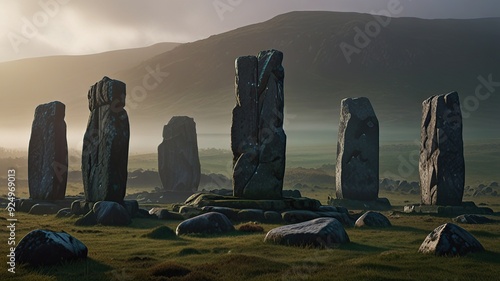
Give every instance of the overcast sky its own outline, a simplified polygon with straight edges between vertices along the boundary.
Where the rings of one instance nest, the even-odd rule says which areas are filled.
[[[147,46],[160,42],[186,42],[193,41],[249,24],[265,21],[277,15],[291,11],[310,10],[343,11],[370,13],[387,10],[389,2],[399,2],[404,10],[395,17],[446,18],[467,18],[500,17],[500,0],[335,0],[150,0],[146,1],[116,0],[1,0],[0,5],[0,62],[36,56],[96,53],[111,50]]]

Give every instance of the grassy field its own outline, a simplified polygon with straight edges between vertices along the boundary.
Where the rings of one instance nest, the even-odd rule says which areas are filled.
[[[6,269],[0,272],[0,280],[209,280],[432,280],[497,280],[500,273],[500,224],[474,225],[463,226],[481,242],[487,251],[462,257],[439,257],[417,253],[418,248],[428,233],[441,224],[451,221],[447,218],[399,215],[389,216],[394,227],[387,229],[368,229],[346,228],[351,242],[333,249],[321,249],[290,247],[267,244],[263,241],[266,232],[278,225],[263,224],[265,233],[250,234],[237,231],[223,236],[200,236],[166,237],[162,239],[150,239],[146,235],[164,224],[174,230],[179,222],[135,219],[129,227],[109,227],[105,226],[85,227],[74,226],[74,218],[58,219],[53,216],[32,216],[19,213],[16,234],[19,239],[31,230],[37,228],[65,231],[82,241],[89,249],[88,259],[47,268],[18,267],[15,274],[8,273]],[[2,250],[2,264],[6,264],[6,245]],[[6,238],[8,234],[6,228],[1,228],[2,237]],[[181,276],[166,278],[176,274]]]
[[[88,260],[47,268],[18,267],[15,274],[7,273],[7,266],[0,273],[0,280],[238,280],[497,280],[500,273],[500,223],[481,225],[464,225],[483,245],[488,251],[462,257],[446,258],[416,253],[418,248],[428,233],[451,218],[424,216],[415,216],[386,212],[394,226],[389,229],[366,229],[346,228],[352,242],[334,249],[319,249],[278,246],[263,243],[265,233],[277,225],[263,224],[264,233],[250,234],[236,231],[222,236],[171,237],[164,239],[147,238],[147,234],[162,226],[176,228],[178,221],[163,221],[135,219],[129,227],[74,227],[75,218],[58,219],[53,216],[33,216],[21,213],[17,213],[16,236],[17,242],[31,230],[39,228],[68,232],[86,244],[89,250]],[[305,148],[288,150],[286,189],[293,189],[295,181],[305,184],[300,190],[303,196],[317,199],[325,204],[329,195],[334,195],[333,171],[335,154],[334,147]],[[498,142],[467,144],[465,148],[467,173],[466,184],[475,185],[499,180],[500,146]],[[415,161],[419,146],[408,144],[383,144],[380,155],[380,177],[418,181],[418,167]],[[230,176],[232,159],[231,151],[212,149],[200,150],[200,157],[203,173],[217,173]],[[26,158],[0,158],[0,168],[6,169],[12,166],[17,169],[17,196],[28,198],[26,175]],[[129,170],[157,170],[156,154],[131,154],[129,160]],[[381,190],[379,196],[389,198],[395,210],[401,210],[405,204],[420,202],[420,196]],[[488,206],[498,213],[493,218],[499,219],[500,197],[484,197],[465,197],[464,200]],[[4,226],[0,231],[4,245],[1,249],[2,263],[6,265],[8,231]],[[67,195],[75,195],[84,191],[81,182],[68,182]],[[152,190],[152,186],[127,187],[127,193]],[[70,160],[70,170],[79,170],[78,157],[72,156]]]

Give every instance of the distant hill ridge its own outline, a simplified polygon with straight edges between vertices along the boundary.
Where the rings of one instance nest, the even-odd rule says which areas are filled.
[[[352,13],[326,12],[291,12],[262,23],[254,24],[153,54],[134,65],[107,75],[127,83],[127,100],[132,132],[132,145],[147,145],[154,148],[161,139],[161,128],[173,115],[188,115],[195,118],[198,132],[204,134],[228,134],[231,120],[231,110],[234,105],[234,61],[238,56],[256,54],[261,50],[274,48],[284,52],[286,113],[285,128],[292,145],[322,141],[335,143],[340,101],[344,97],[363,96],[370,98],[380,121],[382,140],[418,140],[421,114],[421,102],[432,95],[458,91],[464,106],[464,133],[467,138],[500,138],[500,123],[495,122],[500,99],[497,93],[479,101],[474,92],[483,81],[500,81],[500,18],[461,20],[429,20],[413,18],[391,18],[390,22],[359,52],[346,59],[340,44],[355,45],[356,30],[363,30],[367,24],[375,20],[372,15]],[[31,96],[38,92],[45,101],[60,97],[67,105],[68,126],[84,127],[88,114],[86,106],[86,88],[102,77],[52,76],[41,68],[36,76],[22,74],[30,68],[29,59],[10,66],[18,71],[6,71],[4,64],[0,64],[2,85],[23,77],[25,81],[8,87],[22,102],[23,112],[19,118],[29,120],[36,105]],[[160,73],[149,80],[151,87],[145,87],[143,79],[152,72]],[[15,114],[9,105],[2,104],[0,110],[5,114]],[[5,126],[9,124],[1,117],[0,125]],[[57,85],[65,80],[63,88],[48,85]],[[31,81],[36,78],[45,82],[40,84]],[[48,62],[45,69],[55,71]],[[482,90],[496,89],[494,84]],[[75,74],[80,67],[72,66]]]

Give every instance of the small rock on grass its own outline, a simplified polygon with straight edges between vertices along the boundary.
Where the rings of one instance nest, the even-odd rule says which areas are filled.
[[[296,224],[286,225],[270,230],[263,241],[277,244],[295,246],[311,246],[321,248],[332,248],[340,244],[350,242],[349,238],[343,226],[337,219],[323,217]]]
[[[419,252],[424,253],[431,253],[440,256],[462,256],[474,252],[484,251],[484,248],[478,240],[474,236],[464,229],[452,223],[446,223],[433,230],[425,239],[419,248]]]
[[[21,264],[25,263],[35,266],[55,265],[63,262],[68,261],[86,258],[88,253],[87,247],[79,240],[67,233],[63,232],[57,232],[46,230],[37,229],[37,230],[32,231],[22,238],[15,250],[16,257],[16,261]]]
[[[218,213],[214,212],[210,212],[189,219],[182,222],[177,226],[176,233],[177,235],[194,234],[216,234],[229,232],[235,230],[233,225],[229,219],[225,215]]]

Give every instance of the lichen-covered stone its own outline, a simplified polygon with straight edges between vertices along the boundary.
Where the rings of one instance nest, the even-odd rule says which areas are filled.
[[[428,235],[419,248],[419,252],[424,253],[431,253],[440,256],[450,256],[465,255],[472,252],[484,251],[483,247],[477,239],[464,229],[452,223],[446,223],[436,228]]]
[[[68,151],[66,133],[66,124],[64,120],[65,114],[65,105],[57,101],[40,105],[36,108],[30,137],[28,152],[28,181],[30,198],[34,199],[51,200],[61,200],[65,198],[68,170]]]
[[[89,108],[91,112],[84,138],[82,154],[82,174],[86,201],[92,202],[105,201],[123,202],[126,191],[128,156],[130,132],[127,112],[124,110],[125,102],[126,89],[125,83],[105,77],[103,79],[91,87],[88,94]]]
[[[422,205],[446,205],[457,206],[461,204],[464,192],[465,174],[465,166],[463,149],[462,126],[462,118],[458,93],[454,92],[448,94],[435,96],[429,98],[422,103],[423,111],[422,115],[421,136],[421,144],[419,166]]]

